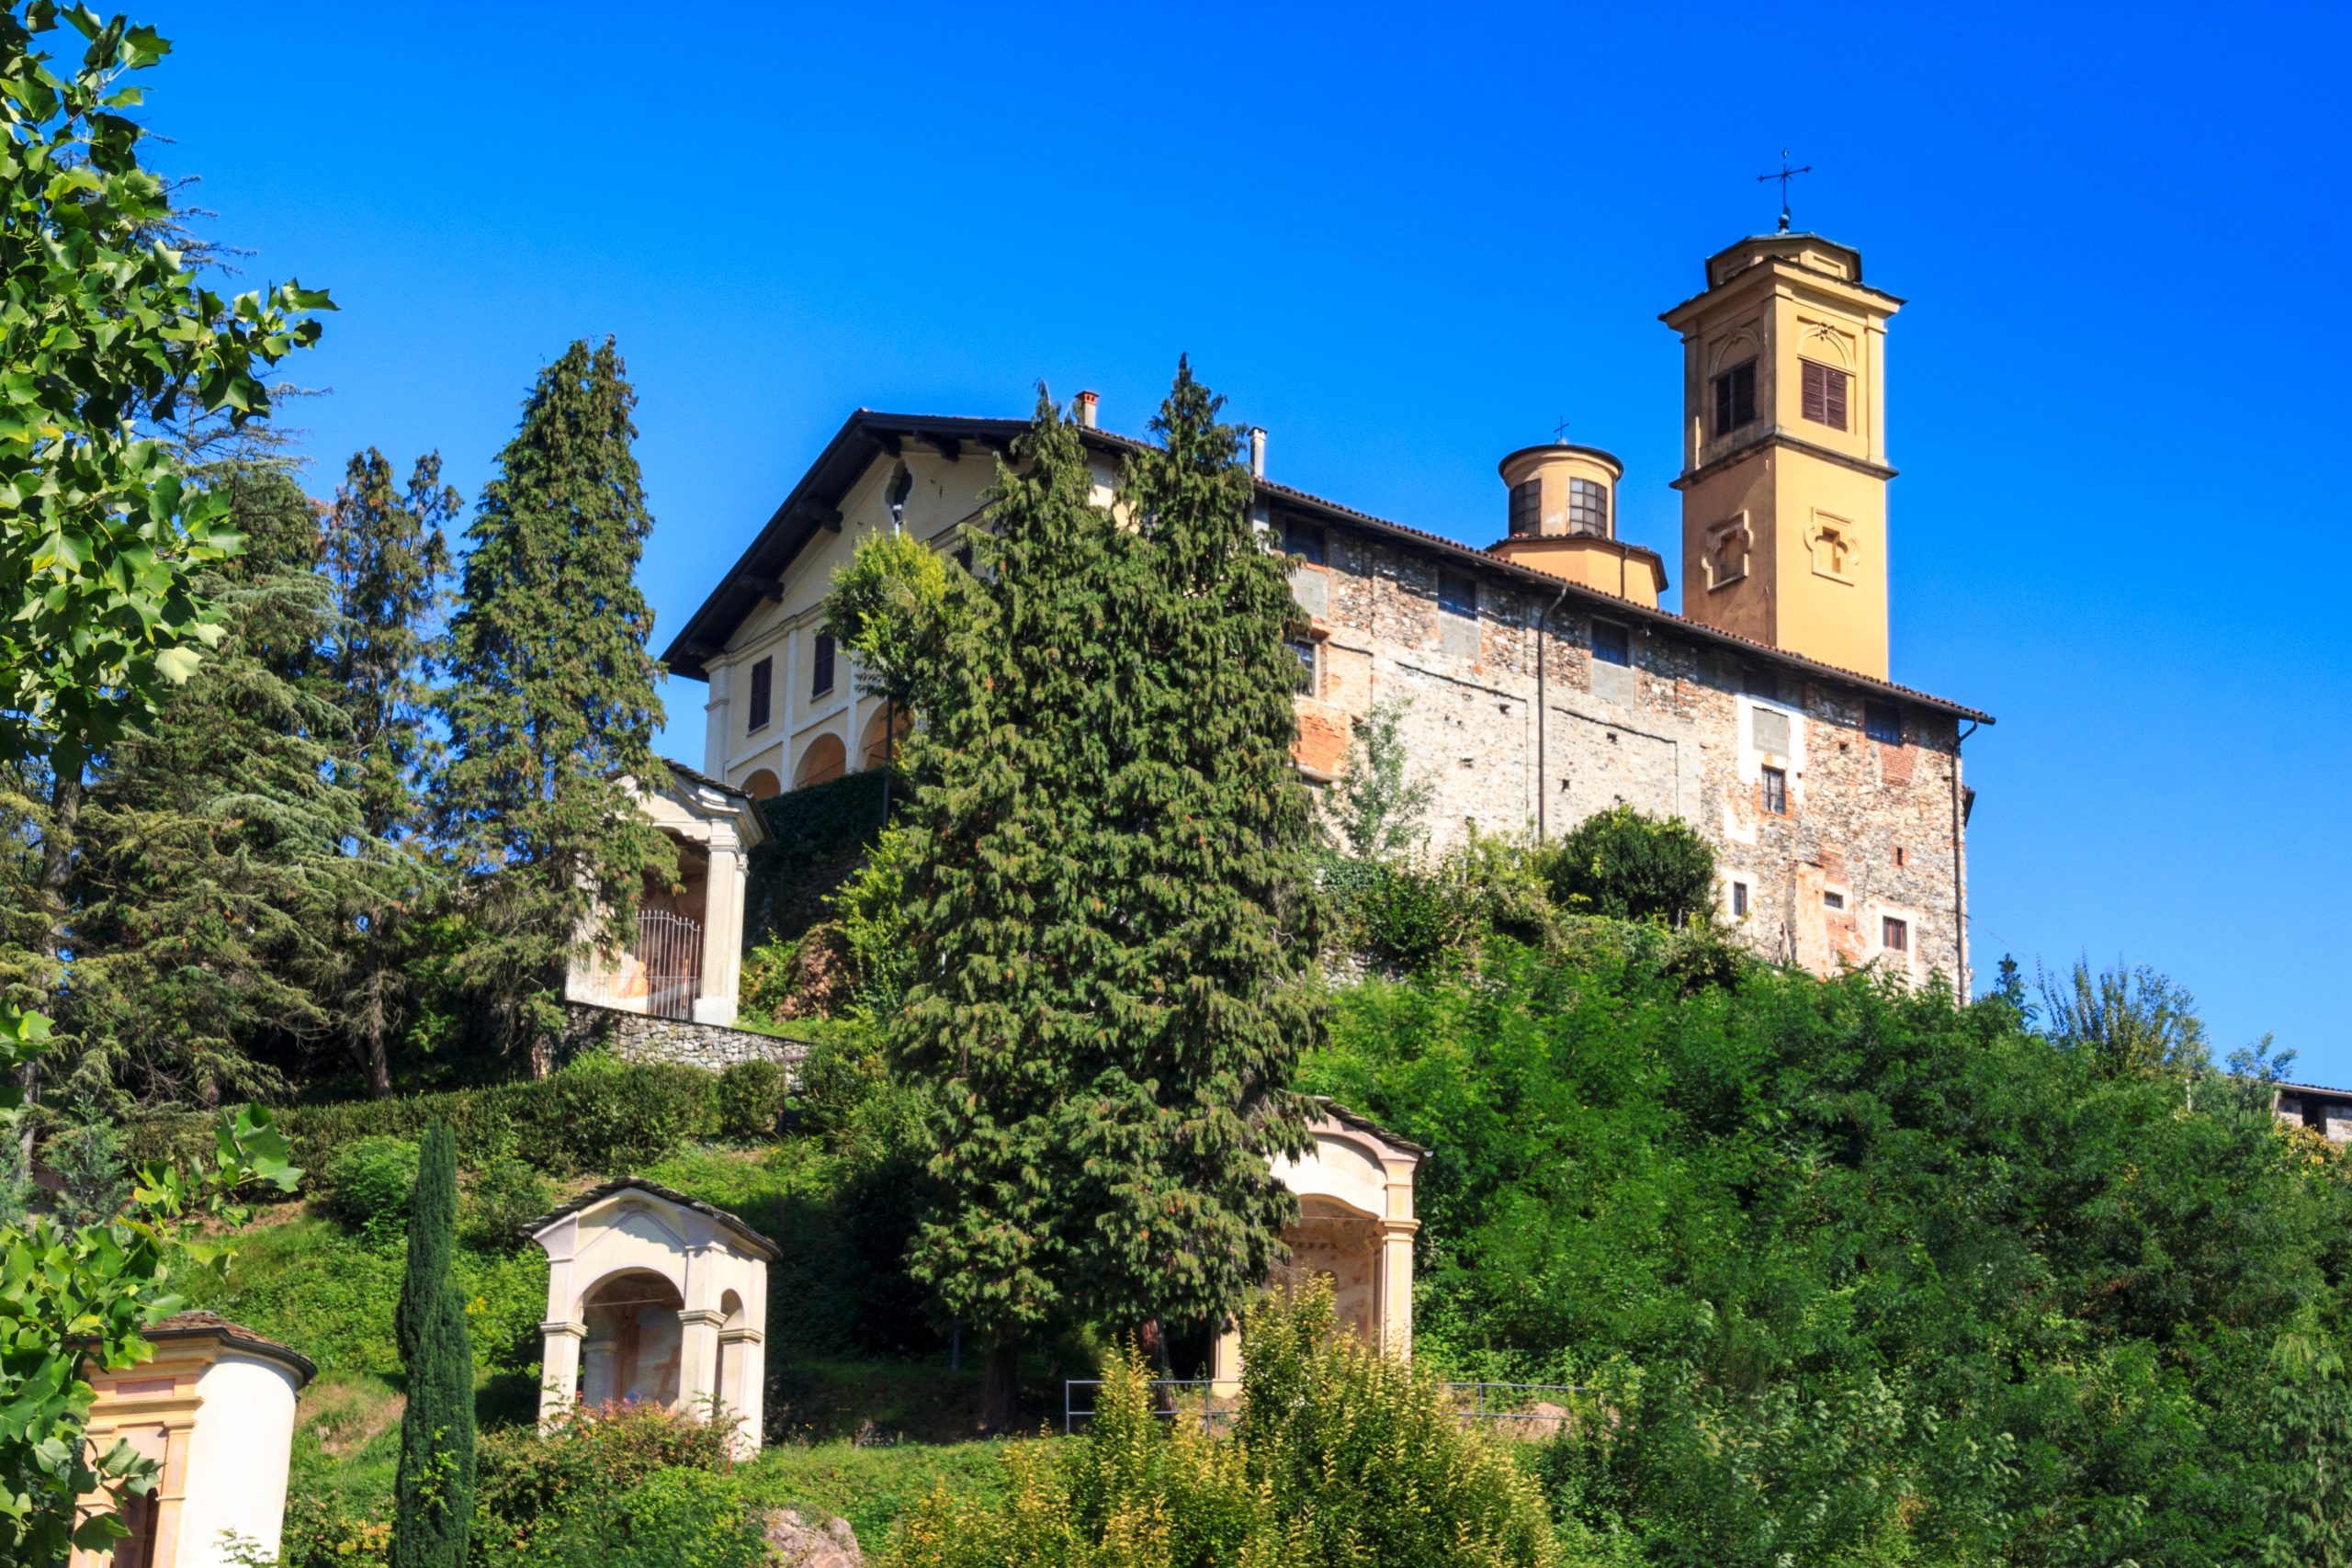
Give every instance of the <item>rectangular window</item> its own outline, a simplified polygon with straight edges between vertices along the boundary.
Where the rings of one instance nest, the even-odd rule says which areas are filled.
[[[1745,919],[1748,913],[1749,904],[1749,891],[1747,883],[1735,881],[1732,886],[1732,912],[1735,919]]]
[[[1872,701],[1864,704],[1864,730],[1868,739],[1890,745],[1901,745],[1903,739],[1901,711],[1895,705]]]
[[[1848,429],[1848,374],[1844,371],[1806,360],[1802,362],[1802,414],[1804,419],[1841,431]]]
[[[1511,487],[1510,493],[1509,532],[1511,536],[1534,536],[1540,533],[1541,516],[1541,479],[1530,479]]]
[[[1845,895],[1836,891],[1826,891],[1823,897],[1825,908],[1836,910],[1843,910],[1846,906]]]
[[[1775,703],[1781,701],[1781,682],[1776,673],[1770,671],[1749,667],[1743,672],[1743,689],[1747,694]]]
[[[1327,538],[1325,529],[1317,525],[1293,518],[1286,518],[1283,523],[1283,540],[1285,552],[1302,558],[1305,563],[1320,566],[1326,563]]]
[[[1317,668],[1317,644],[1314,639],[1288,639],[1285,645],[1296,659],[1298,667],[1294,679],[1294,689],[1296,694],[1312,697],[1318,694]]]
[[[810,691],[812,697],[824,696],[833,689],[835,675],[835,639],[831,632],[820,631],[815,635]]]
[[[1763,809],[1769,814],[1784,816],[1788,813],[1787,795],[1787,782],[1785,771],[1780,768],[1768,766],[1761,769],[1761,799]]]
[[[774,662],[772,658],[763,658],[754,663],[751,670],[747,730],[756,732],[768,726],[772,716],[772,692]]]
[[[1755,362],[1752,358],[1718,375],[1713,380],[1714,422],[1713,434],[1719,437],[1753,422],[1755,418]]]
[[[1476,579],[1466,574],[1451,571],[1441,571],[1439,581],[1439,605],[1442,611],[1466,618],[1475,619],[1478,616],[1478,585]]]
[[[1622,625],[1596,619],[1592,624],[1591,644],[1593,656],[1598,660],[1622,666],[1632,666],[1630,629]]]
[[[1882,944],[1886,950],[1894,952],[1907,952],[1908,946],[1907,922],[1904,919],[1893,917],[1883,917],[1882,923]]]

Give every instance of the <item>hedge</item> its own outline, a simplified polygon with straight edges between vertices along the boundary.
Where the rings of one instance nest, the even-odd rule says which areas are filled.
[[[402,1098],[289,1107],[275,1113],[292,1145],[295,1164],[319,1171],[337,1148],[365,1137],[416,1138],[433,1119],[446,1120],[455,1131],[460,1160],[471,1167],[499,1154],[512,1155],[553,1176],[627,1174],[662,1158],[689,1142],[719,1134],[718,1077],[699,1067],[668,1064],[626,1064],[591,1057],[544,1080],[504,1084]],[[214,1150],[214,1116],[186,1113],[133,1123],[128,1151],[134,1165],[162,1159],[209,1163]]]

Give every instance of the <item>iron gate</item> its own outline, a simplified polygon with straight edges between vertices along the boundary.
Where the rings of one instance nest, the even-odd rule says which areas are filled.
[[[639,912],[636,955],[645,972],[647,986],[647,1011],[652,1016],[690,1021],[695,1000],[698,994],[702,935],[701,923],[666,909],[646,909]]]

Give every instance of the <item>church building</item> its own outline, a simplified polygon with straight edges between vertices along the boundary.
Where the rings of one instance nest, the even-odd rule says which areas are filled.
[[[1691,823],[1717,851],[1722,912],[1759,953],[1825,973],[1856,964],[1967,983],[1964,740],[1990,716],[1890,678],[1885,332],[1902,300],[1864,283],[1860,253],[1815,234],[1785,231],[1745,239],[1707,259],[1703,290],[1662,315],[1683,347],[1681,614],[1661,609],[1667,561],[1616,532],[1619,462],[1596,447],[1559,444],[1515,450],[1500,461],[1496,541],[1483,550],[1274,482],[1265,475],[1263,432],[1251,432],[1256,516],[1270,539],[1299,560],[1291,581],[1310,628],[1299,643],[1297,765],[1311,783],[1329,784],[1343,765],[1351,725],[1382,702],[1402,700],[1410,749],[1434,786],[1432,833],[1442,843],[1466,829],[1551,839],[1618,802]],[[884,705],[856,694],[846,659],[822,629],[822,599],[862,531],[901,527],[953,556],[985,521],[982,497],[1024,420],[857,412],[847,421],[663,654],[671,671],[708,683],[704,773],[756,799],[884,763]],[[1099,426],[1092,392],[1075,400],[1102,502],[1141,443]]]

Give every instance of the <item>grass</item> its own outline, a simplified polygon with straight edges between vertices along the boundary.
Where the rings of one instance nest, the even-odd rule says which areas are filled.
[[[832,1441],[808,1445],[791,1444],[765,1449],[739,1472],[747,1492],[766,1506],[795,1506],[847,1519],[865,1551],[874,1553],[887,1542],[892,1525],[935,1488],[991,1501],[1004,1491],[1001,1441],[969,1441],[949,1444],[902,1444],[876,1447]]]

